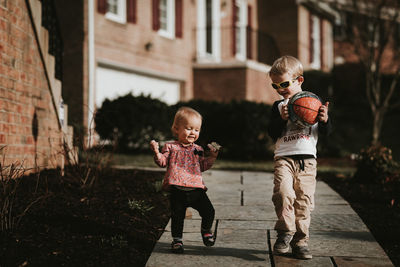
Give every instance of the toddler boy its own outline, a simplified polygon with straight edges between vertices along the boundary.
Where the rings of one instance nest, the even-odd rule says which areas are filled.
[[[314,194],[316,186],[316,176],[317,168],[316,155],[317,151],[316,147],[319,133],[327,135],[330,131],[331,126],[328,114],[329,101],[320,107],[318,117],[318,122],[312,126],[306,127],[296,124],[289,120],[289,115],[287,103],[291,97],[302,90],[301,86],[304,80],[303,73],[303,67],[299,60],[291,56],[283,56],[274,62],[269,73],[273,87],[284,98],[275,102],[272,107],[270,122],[268,128],[268,133],[275,142],[274,161],[274,186],[272,199],[278,219],[275,225],[278,237],[274,245],[274,253],[279,254],[287,253],[291,245],[293,255],[300,259],[311,259],[312,255],[308,247],[311,212],[314,207]]]

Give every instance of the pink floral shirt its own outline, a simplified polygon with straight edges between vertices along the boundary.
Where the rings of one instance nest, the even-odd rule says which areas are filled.
[[[184,146],[176,140],[165,144],[161,151],[160,158],[154,157],[155,163],[161,167],[167,167],[166,173],[164,179],[163,186],[166,190],[171,185],[175,185],[184,187],[199,188],[207,189],[202,178],[201,172],[205,171],[211,168],[215,160],[215,157],[204,157],[204,151],[201,146],[194,144],[188,146]]]

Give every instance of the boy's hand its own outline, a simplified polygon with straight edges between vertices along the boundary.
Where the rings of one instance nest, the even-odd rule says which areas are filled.
[[[329,117],[328,114],[328,110],[329,102],[327,102],[319,108],[319,112],[318,117],[319,121],[326,123],[327,122]]]
[[[288,106],[287,104],[283,104],[282,106],[281,113],[281,118],[284,120],[288,120],[289,118],[289,113]]]
[[[150,146],[151,150],[156,154],[154,155],[158,155],[160,153],[159,150],[159,143],[154,140],[151,140],[150,142]]]

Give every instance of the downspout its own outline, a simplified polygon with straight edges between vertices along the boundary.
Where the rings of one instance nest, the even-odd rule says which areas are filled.
[[[94,57],[95,49],[95,45],[94,38],[95,40],[94,27],[94,11],[95,9],[94,4],[94,0],[88,0],[88,69],[89,75],[88,79],[89,81],[88,88],[88,115],[87,113],[88,119],[88,138],[87,147],[92,147],[92,142],[94,130],[94,113],[95,109],[94,104],[95,67],[95,55]]]

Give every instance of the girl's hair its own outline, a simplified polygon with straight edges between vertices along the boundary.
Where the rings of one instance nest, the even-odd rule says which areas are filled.
[[[300,61],[296,58],[292,56],[287,55],[281,57],[274,61],[274,62],[269,72],[269,75],[283,75],[287,73],[288,74],[295,78],[303,75],[303,67]]]
[[[184,106],[180,108],[179,108],[175,115],[174,120],[172,125],[171,130],[174,135],[176,135],[176,130],[180,124],[184,121],[187,121],[190,117],[194,116],[200,118],[202,121],[202,117],[200,113],[190,107]]]

